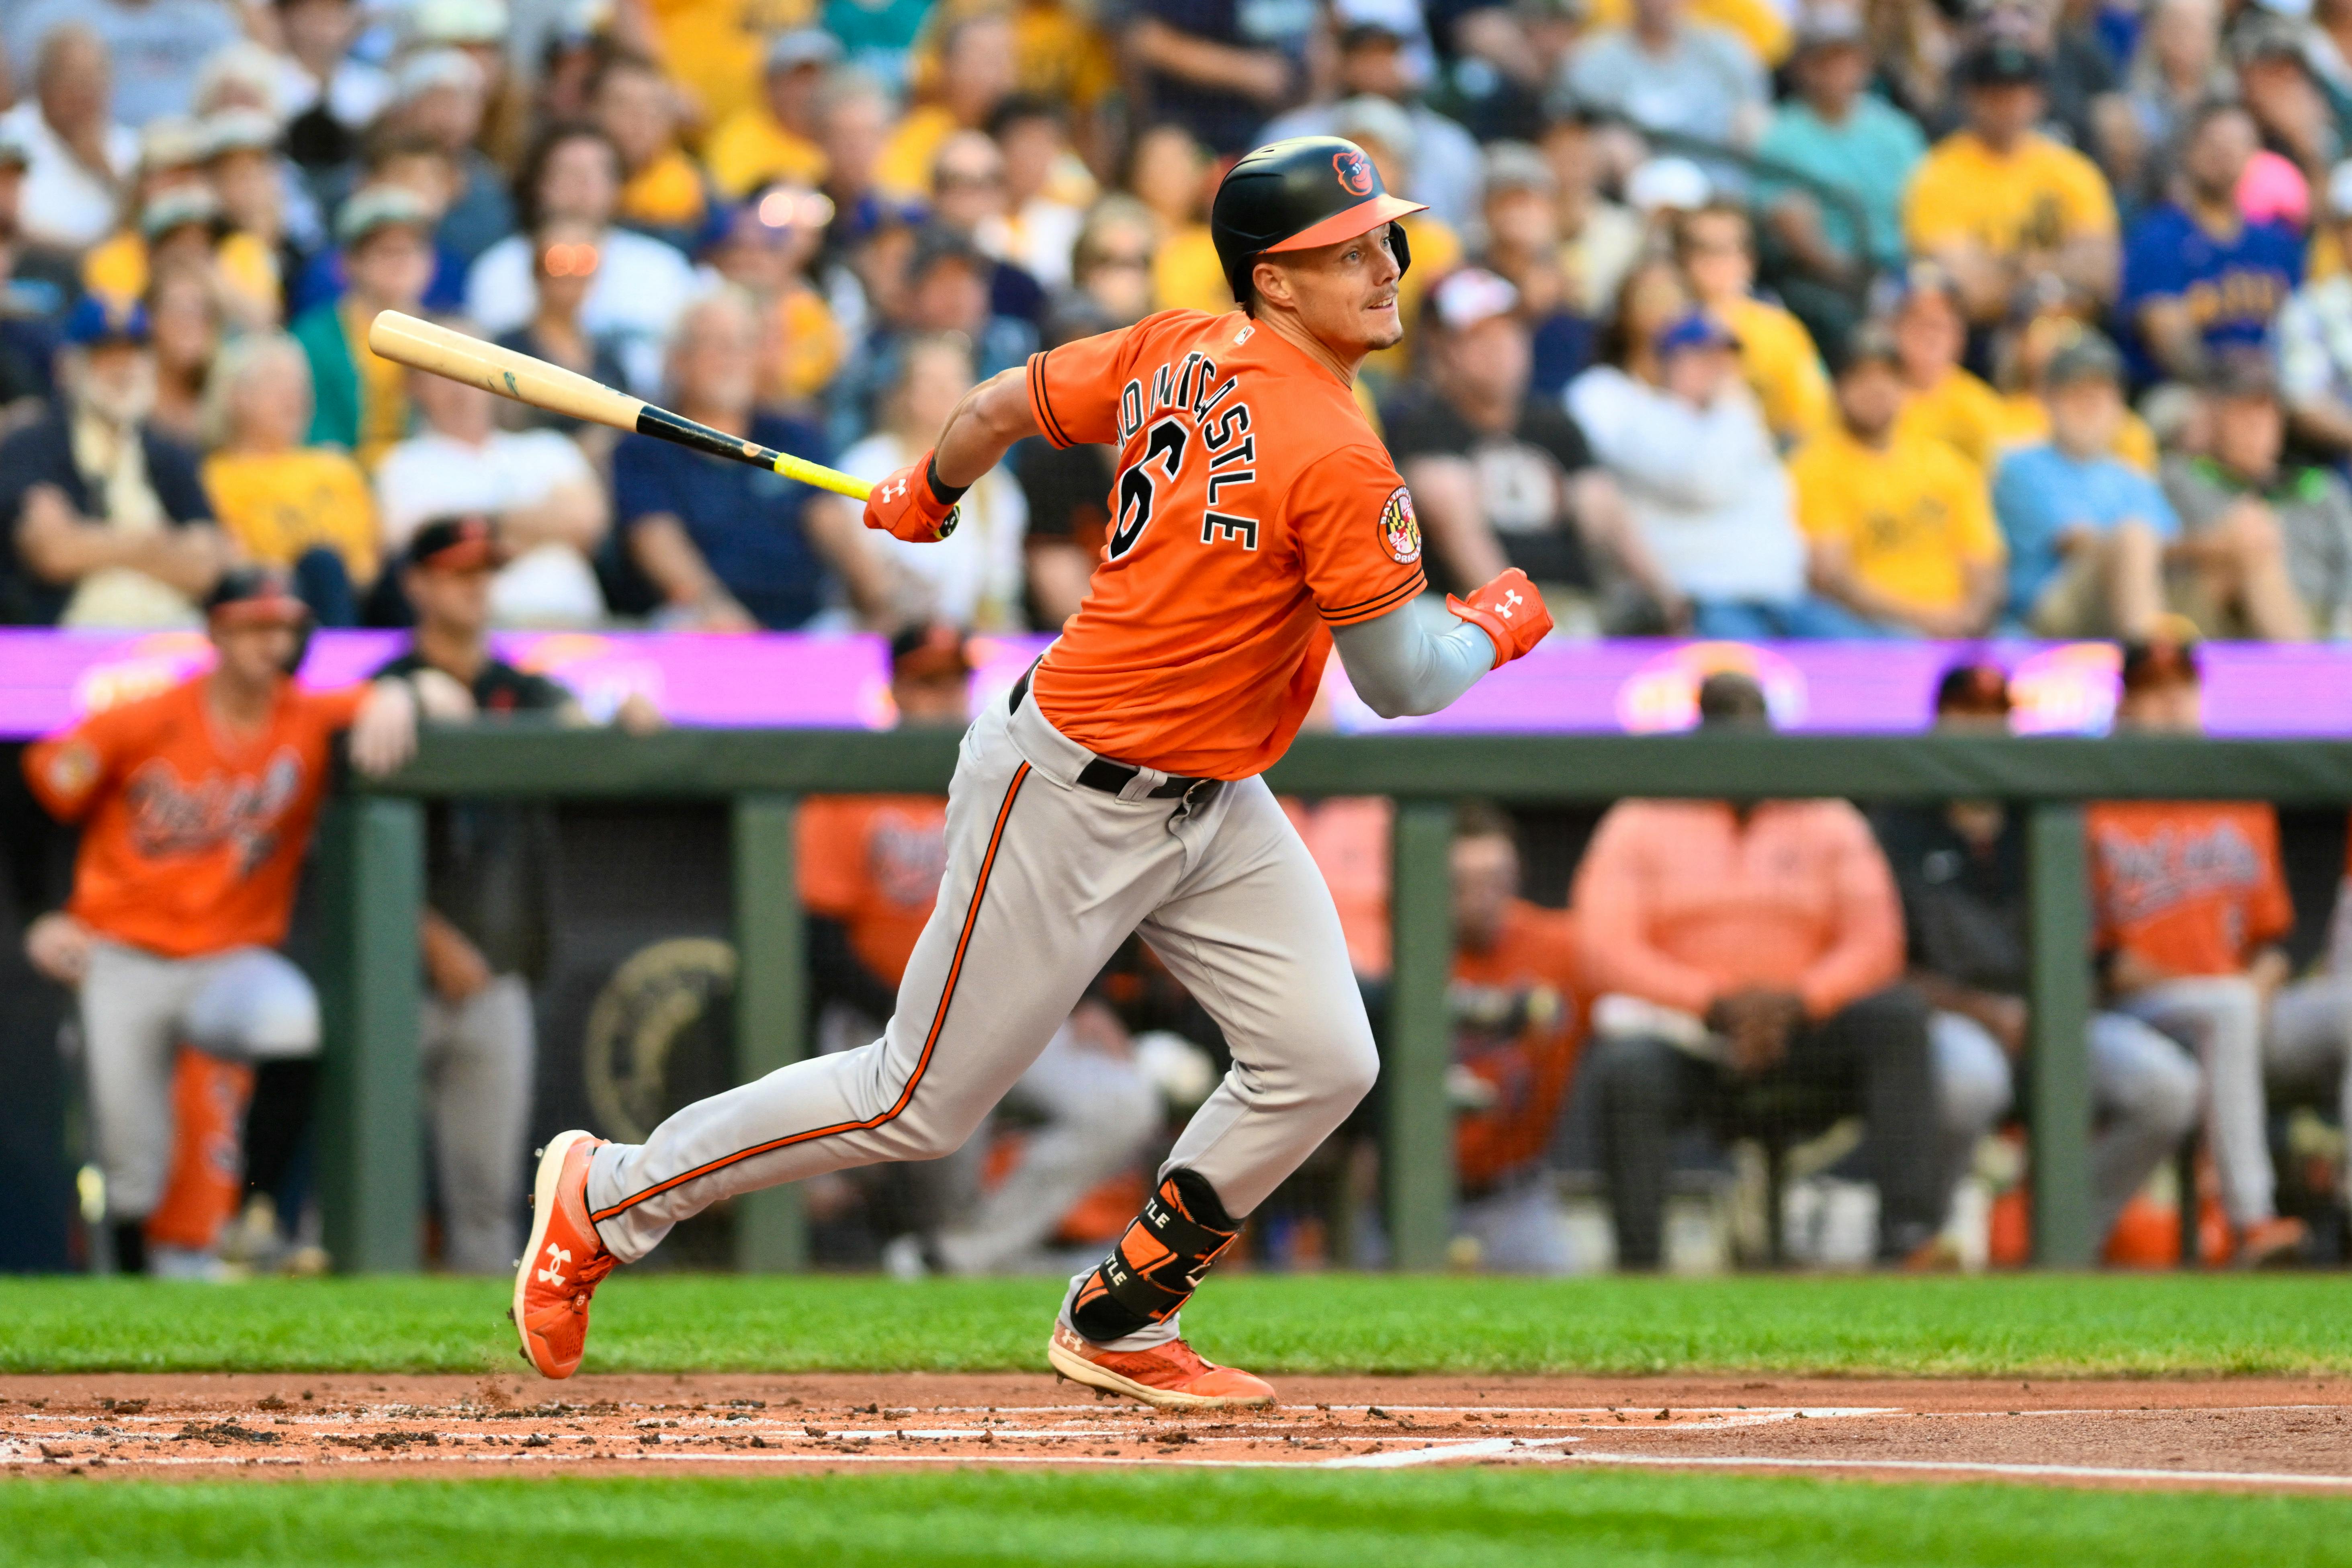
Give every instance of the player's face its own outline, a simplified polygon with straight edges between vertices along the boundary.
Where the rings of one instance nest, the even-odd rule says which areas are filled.
[[[283,624],[221,626],[213,633],[222,672],[239,688],[255,689],[273,685],[283,677],[285,664],[292,658],[298,635],[296,628]]]
[[[1518,894],[1519,866],[1516,847],[1508,837],[1488,834],[1454,839],[1450,853],[1457,942],[1474,951],[1492,946],[1510,900]]]
[[[2118,703],[2116,713],[2119,725],[2135,730],[2191,734],[2201,731],[2201,687],[2194,680],[2168,680],[2144,689],[2125,692]]]
[[[410,569],[404,583],[421,622],[448,634],[469,637],[478,637],[488,626],[492,570],[488,565],[457,569],[432,567]]]
[[[1397,283],[1402,275],[1385,226],[1376,232],[1328,246],[1268,257],[1281,282],[1280,293],[1265,295],[1266,302],[1279,308],[1286,303],[1310,334],[1337,352],[1356,356],[1397,344],[1404,335],[1397,300]]]

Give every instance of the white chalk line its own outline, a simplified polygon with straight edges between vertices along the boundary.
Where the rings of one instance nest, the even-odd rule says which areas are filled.
[[[1983,1474],[2015,1479],[2136,1480],[2316,1487],[2326,1489],[2352,1489],[2352,1476],[2320,1475],[2288,1472],[2242,1472],[1985,1461],[1813,1458],[1762,1457],[1654,1456],[1604,1453],[1581,1449],[1567,1457],[1579,1463],[1653,1468],[1705,1468],[1926,1472]]]

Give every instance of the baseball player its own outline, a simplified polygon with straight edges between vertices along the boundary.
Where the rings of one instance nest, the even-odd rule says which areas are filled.
[[[70,902],[28,927],[26,948],[37,969],[78,991],[93,1135],[120,1268],[144,1270],[144,1220],[160,1200],[173,1146],[172,1074],[180,1040],[226,1059],[255,1063],[309,1062],[320,1044],[317,997],[305,975],[280,953],[304,855],[325,787],[333,733],[350,727],[352,761],[371,773],[391,772],[414,750],[418,694],[404,683],[383,682],[314,692],[295,686],[310,615],[278,574],[246,567],[225,574],[206,603],[216,662],[209,671],[155,695],[108,709],[26,750],[24,765],[33,791],[52,816],[83,825]],[[308,1084],[282,1110],[299,1119]]]
[[[876,488],[864,521],[904,540],[935,540],[953,526],[956,500],[1023,437],[1118,447],[1109,534],[1083,605],[1043,658],[967,730],[949,795],[947,869],[882,1037],[862,1048],[803,1061],[677,1111],[637,1146],[559,1134],[541,1159],[530,1251],[519,1264],[512,1308],[524,1354],[547,1376],[568,1376],[581,1362],[593,1289],[617,1264],[644,1258],[677,1222],[727,1196],[861,1163],[938,1158],[956,1149],[1037,1056],[1113,950],[1137,931],[1222,1026],[1234,1064],[1176,1142],[1152,1195],[1108,1258],[1071,1281],[1047,1345],[1058,1373],[1168,1408],[1269,1404],[1274,1391],[1256,1376],[1204,1361],[1181,1338],[1179,1310],[1255,1207],[1343,1120],[1373,1083],[1377,1056],[1333,902],[1307,851],[1260,777],[1297,732],[1335,643],[1356,691],[1383,715],[1433,712],[1540,639],[1551,624],[1531,584],[1515,569],[1448,607],[1459,619],[1433,634],[1411,610],[1425,585],[1412,501],[1350,394],[1359,363],[1402,338],[1396,288],[1410,260],[1397,219],[1421,208],[1388,194],[1361,148],[1319,136],[1274,142],[1240,159],[1214,196],[1212,233],[1241,312],[1171,311],[1037,355],[965,395],[929,451]]]

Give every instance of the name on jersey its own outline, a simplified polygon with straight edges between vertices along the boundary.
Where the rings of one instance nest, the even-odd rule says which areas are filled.
[[[1213,359],[1195,350],[1179,363],[1162,364],[1151,374],[1148,397],[1141,375],[1126,383],[1119,405],[1119,429],[1123,448],[1143,435],[1142,454],[1121,472],[1115,489],[1116,513],[1105,554],[1115,562],[1133,549],[1161,506],[1162,491],[1175,487],[1189,458],[1204,458],[1207,465],[1204,505],[1198,537],[1202,545],[1231,542],[1254,552],[1258,541],[1258,520],[1219,510],[1223,490],[1254,483],[1255,450],[1250,406],[1236,395],[1238,377],[1220,377]]]
[[[184,781],[166,758],[154,757],[134,771],[123,790],[134,852],[147,859],[198,856],[226,846],[232,849],[237,878],[250,877],[276,850],[280,841],[280,819],[301,795],[305,767],[292,748],[281,747],[268,759],[257,776],[212,773],[194,784]]]

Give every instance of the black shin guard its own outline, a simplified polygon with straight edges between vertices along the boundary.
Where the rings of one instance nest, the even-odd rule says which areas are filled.
[[[1193,1171],[1180,1168],[1164,1179],[1112,1251],[1080,1288],[1072,1308],[1072,1321],[1078,1333],[1097,1344],[1113,1341],[1172,1316],[1192,1295],[1211,1264],[1234,1242],[1239,1229],[1208,1182]]]

